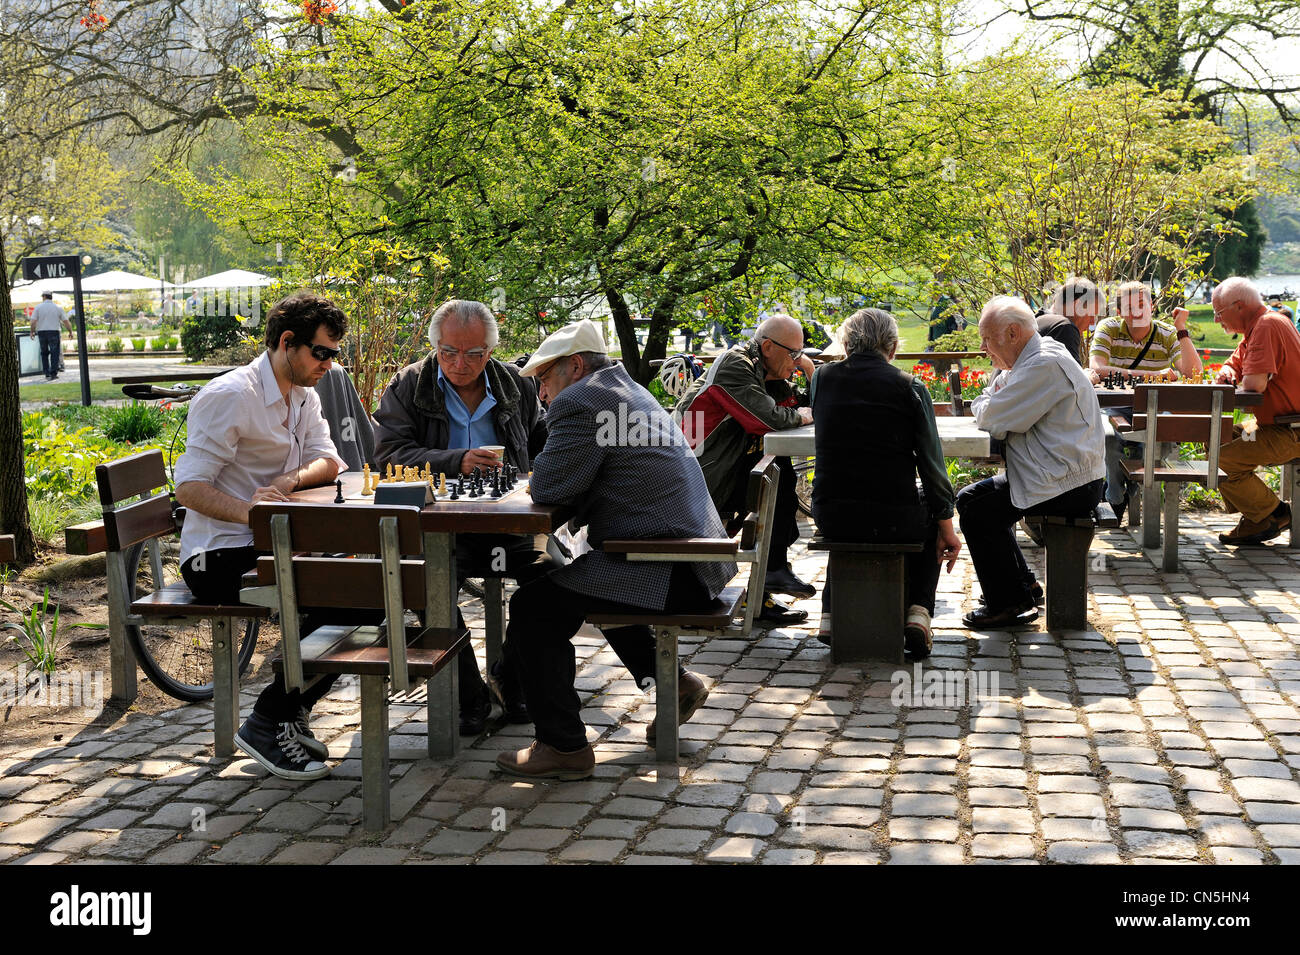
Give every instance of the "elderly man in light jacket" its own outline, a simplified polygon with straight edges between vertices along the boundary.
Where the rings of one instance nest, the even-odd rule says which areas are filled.
[[[976,425],[1005,443],[1006,472],[964,488],[955,501],[962,529],[984,596],[984,605],[962,618],[971,629],[1004,629],[1032,622],[1037,616],[1036,595],[1041,593],[1013,536],[1016,522],[1025,514],[1073,516],[1087,515],[1100,501],[1105,473],[1104,424],[1093,386],[1075,358],[1055,340],[1039,337],[1032,310],[1020,299],[1000,295],[984,305],[979,324],[983,347],[998,372],[984,393],[971,403]]]

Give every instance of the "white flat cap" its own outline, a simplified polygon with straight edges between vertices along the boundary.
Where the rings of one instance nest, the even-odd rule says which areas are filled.
[[[582,320],[563,327],[547,337],[520,372],[521,376],[533,376],[542,367],[558,359],[582,352],[591,352],[607,354],[607,349],[600,326],[592,320]]]

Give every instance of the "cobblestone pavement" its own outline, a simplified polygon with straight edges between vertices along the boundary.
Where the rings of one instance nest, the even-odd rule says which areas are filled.
[[[1094,543],[1090,632],[971,633],[959,625],[974,599],[969,562],[942,578],[933,658],[921,668],[835,666],[814,634],[818,600],[803,602],[814,616],[808,627],[756,634],[753,640],[683,639],[686,665],[712,682],[709,702],[685,728],[680,776],[658,773],[642,740],[654,709],[596,635],[578,637],[579,689],[599,759],[594,780],[537,784],[504,780],[491,769],[497,751],[528,744],[529,727],[508,727],[471,745],[450,765],[426,759],[421,701],[392,705],[393,823],[382,835],[360,829],[359,717],[354,686],[344,686],[320,704],[313,725],[337,761],[331,778],[306,784],[270,778],[250,760],[212,758],[209,707],[186,705],[158,718],[130,717],[105,731],[87,730],[65,745],[0,754],[0,860],[12,862],[336,863],[753,862],[768,864],[1022,862],[1055,863],[1300,863],[1300,618],[1297,558],[1281,546],[1230,553],[1212,535],[1232,522],[1186,515],[1183,528],[1184,574],[1160,574],[1127,533],[1106,532]],[[799,551],[796,572],[821,582],[825,556]]]

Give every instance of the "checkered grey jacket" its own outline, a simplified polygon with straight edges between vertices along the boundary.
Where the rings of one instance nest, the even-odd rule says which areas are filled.
[[[576,526],[587,525],[589,541],[598,548],[605,539],[726,537],[701,471],[679,428],[644,388],[634,382],[622,365],[614,364],[596,371],[567,387],[553,400],[547,415],[548,437],[543,451],[534,459],[530,487],[534,501],[577,507]],[[553,581],[576,592],[656,610],[664,609],[673,564],[665,562],[634,562],[596,550],[557,571]],[[690,565],[711,596],[716,596],[737,572],[735,563],[700,563]]]

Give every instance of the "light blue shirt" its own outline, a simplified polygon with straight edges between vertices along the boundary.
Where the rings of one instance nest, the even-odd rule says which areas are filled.
[[[438,368],[437,381],[443,393],[449,421],[448,449],[471,449],[500,444],[490,412],[497,404],[485,372],[484,377],[486,394],[472,415],[452,384],[445,379],[441,367]]]

